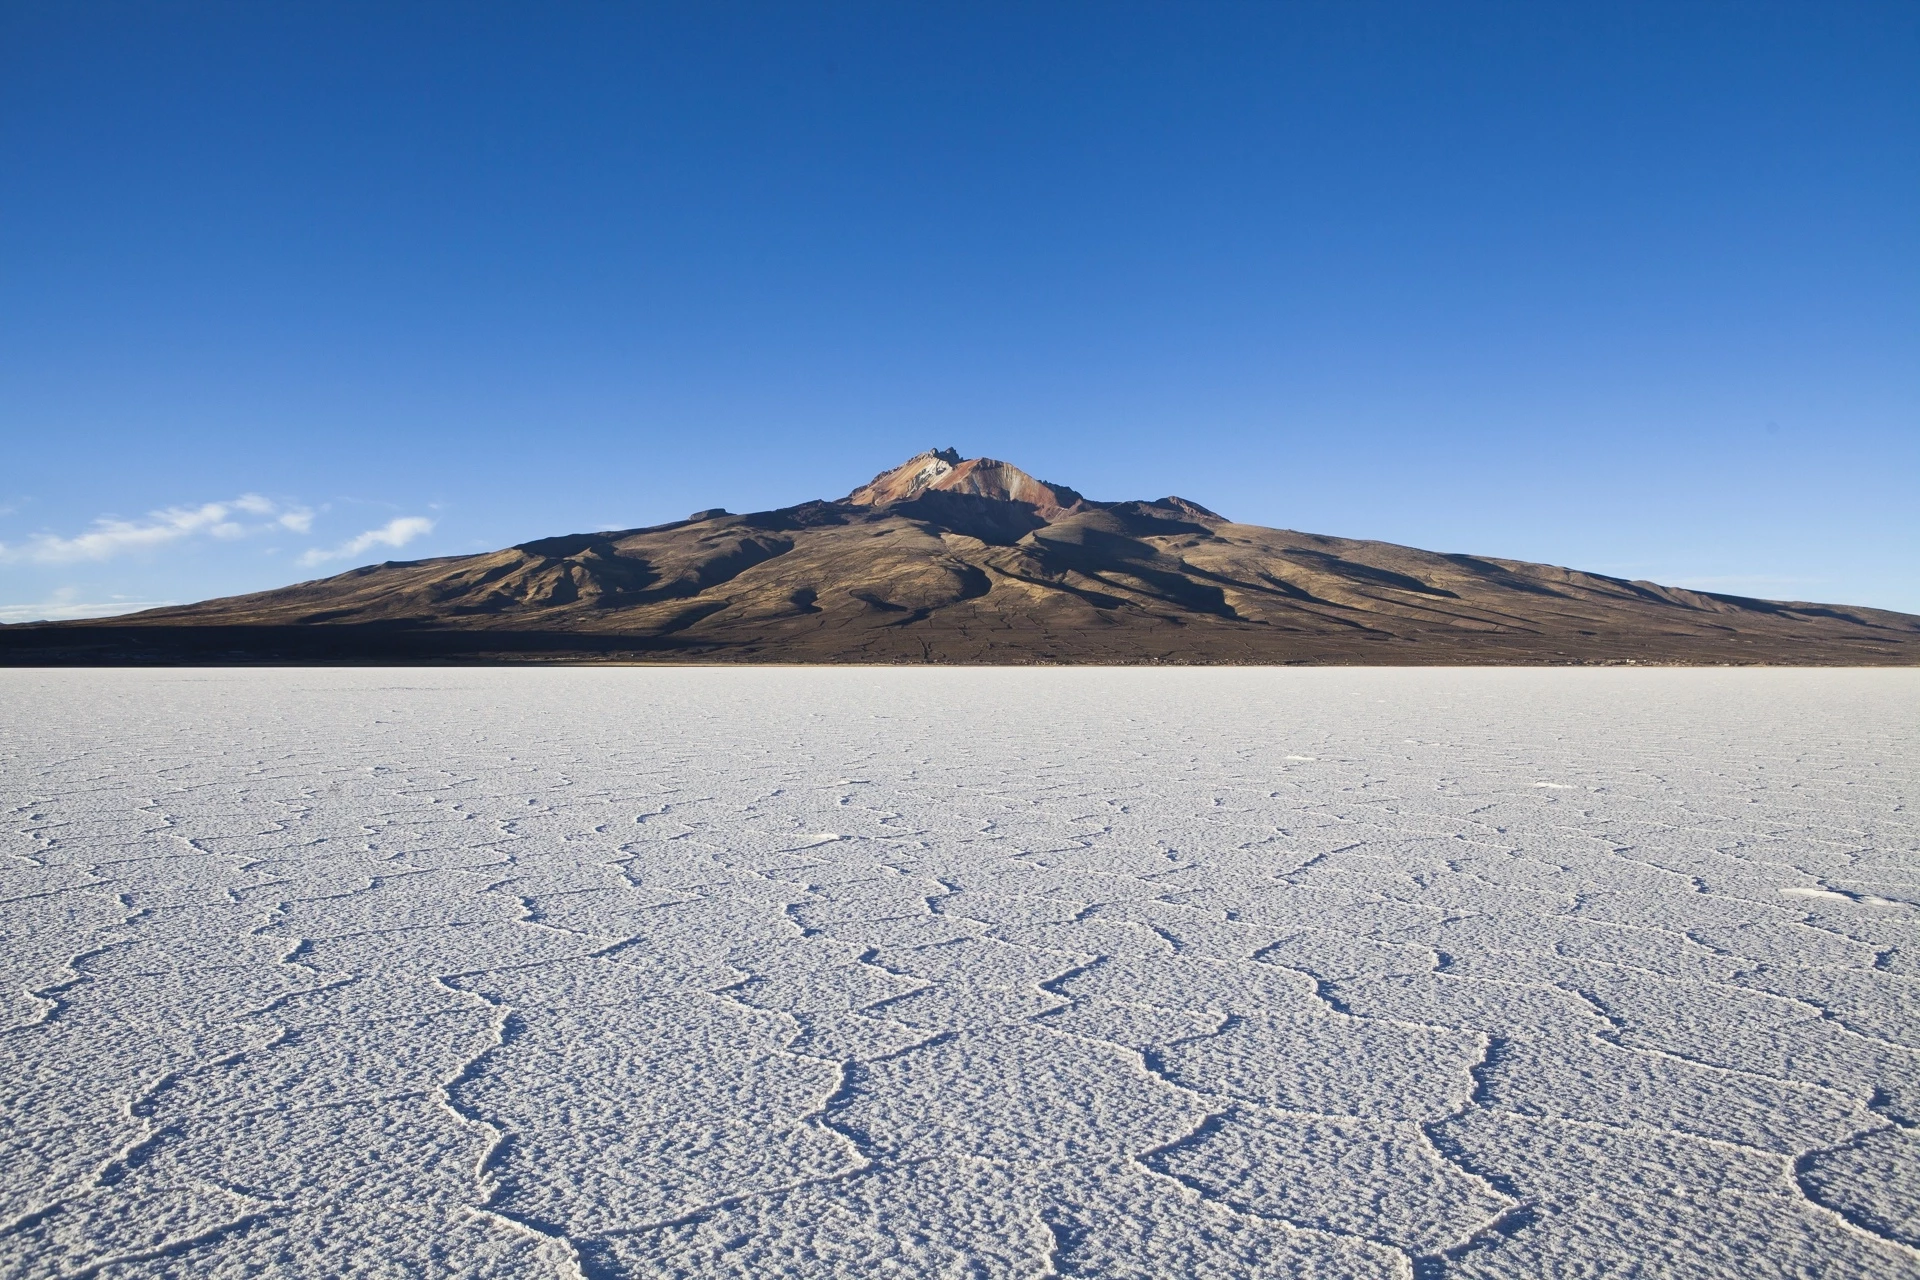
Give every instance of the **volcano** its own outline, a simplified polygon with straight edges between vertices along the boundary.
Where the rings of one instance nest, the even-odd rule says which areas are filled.
[[[1182,497],[1105,503],[1004,462],[941,449],[921,453],[839,498],[743,515],[716,509],[650,528],[551,537],[488,553],[379,564],[280,589],[107,619],[0,627],[0,662],[549,660],[847,663],[1505,664],[1566,663],[1902,665],[1920,664],[1920,617],[1865,608],[1743,598],[1487,556],[1452,554],[1240,524]]]

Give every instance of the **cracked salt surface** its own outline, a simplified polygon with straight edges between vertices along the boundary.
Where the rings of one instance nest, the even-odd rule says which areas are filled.
[[[0,672],[0,1276],[1459,1276],[1920,1276],[1920,816],[1920,673],[1896,671],[836,670],[332,670]]]

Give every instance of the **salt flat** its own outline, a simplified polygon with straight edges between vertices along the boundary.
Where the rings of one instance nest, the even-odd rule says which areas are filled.
[[[0,968],[0,1274],[11,1276],[1920,1276],[1920,671],[889,669],[491,669],[0,672]]]

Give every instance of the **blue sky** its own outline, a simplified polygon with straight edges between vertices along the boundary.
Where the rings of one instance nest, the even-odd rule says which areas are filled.
[[[712,504],[743,511],[834,495],[927,446],[1001,457],[1101,499],[1181,494],[1249,522],[1556,563],[1746,594],[1920,608],[1920,5],[1654,4],[175,4],[7,3],[0,18],[0,620],[73,615],[264,588],[382,559],[475,551],[560,532],[660,522]]]

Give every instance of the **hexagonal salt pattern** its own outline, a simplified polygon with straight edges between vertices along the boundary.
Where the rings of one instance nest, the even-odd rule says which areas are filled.
[[[1920,673],[1825,671],[738,669],[3,671],[0,681],[0,1276],[34,1276],[1773,1277],[1920,1275]]]

